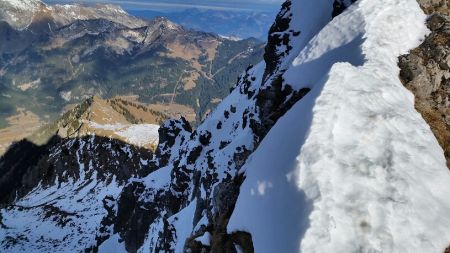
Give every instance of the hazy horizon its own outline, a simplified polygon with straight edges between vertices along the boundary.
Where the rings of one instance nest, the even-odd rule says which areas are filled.
[[[283,0],[252,0],[243,2],[235,0],[227,0],[213,1],[199,0],[177,1],[161,0],[153,1],[133,0],[129,1],[125,0],[95,0],[91,1],[69,0],[42,0],[45,2],[50,4],[61,3],[61,4],[74,3],[92,4],[101,3],[107,3],[119,5],[126,10],[143,10],[167,12],[182,11],[187,9],[194,8],[205,10],[239,11],[240,12],[271,12],[278,11]]]

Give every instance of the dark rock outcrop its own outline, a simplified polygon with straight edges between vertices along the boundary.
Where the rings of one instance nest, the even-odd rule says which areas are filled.
[[[0,160],[0,187],[1,193],[0,204],[8,204],[16,198],[19,198],[25,195],[40,183],[44,185],[50,185],[54,184],[57,178],[59,183],[66,182],[72,179],[76,180],[80,178],[80,170],[83,169],[86,174],[85,179],[88,180],[94,172],[90,167],[96,167],[96,177],[105,182],[109,182],[115,177],[118,182],[123,184],[140,171],[143,167],[141,160],[150,159],[152,152],[146,149],[135,147],[117,140],[101,137],[89,136],[72,139],[63,139],[54,135],[46,145],[39,146],[27,140],[23,140],[13,145]]]
[[[420,46],[410,51],[410,54],[399,57],[400,77],[403,83],[415,96],[415,108],[419,111],[430,126],[439,143],[443,149],[447,162],[447,166],[450,170],[450,8],[449,1],[445,0],[417,0],[419,4],[426,14],[430,15],[427,21],[427,25],[431,32]],[[450,253],[450,245],[445,251],[445,253]]]
[[[449,4],[450,3],[446,0],[417,0],[420,5],[427,15],[428,14],[437,13],[448,14],[450,13]]]
[[[279,68],[282,58],[288,54],[293,47],[289,44],[291,36],[298,35],[295,31],[289,31],[290,24],[292,17],[291,9],[292,3],[290,0],[283,3],[282,8],[276,18],[275,23],[271,27],[269,31],[268,40],[265,50],[264,59],[266,63],[266,69],[263,76],[263,80],[266,81],[268,76],[272,75]],[[280,49],[285,45],[285,50]]]
[[[353,3],[357,1],[358,0],[335,0],[333,4],[333,9],[332,16],[333,18],[339,15],[349,6]]]

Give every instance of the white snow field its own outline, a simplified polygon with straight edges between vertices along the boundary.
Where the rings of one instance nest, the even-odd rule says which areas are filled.
[[[124,139],[127,143],[141,147],[150,144],[157,144],[159,137],[158,131],[159,129],[159,125],[151,124],[124,124],[120,123],[110,124],[99,124],[95,122],[91,121],[86,122],[91,128],[95,129],[111,131],[118,136]]]
[[[0,227],[0,237],[1,241],[18,240],[12,247],[1,248],[0,252],[9,252],[14,253],[18,252],[35,253],[50,252],[67,253],[78,252],[82,249],[90,246],[95,239],[103,218],[107,213],[103,206],[103,202],[106,196],[117,198],[124,187],[118,181],[115,176],[111,176],[110,180],[100,180],[95,167],[91,160],[86,167],[82,160],[84,145],[94,146],[95,136],[88,141],[82,141],[76,155],[80,171],[79,179],[70,178],[67,182],[58,179],[53,186],[45,186],[40,184],[25,196],[6,209],[0,210],[0,216],[6,228]],[[28,238],[24,241],[19,240],[23,237]],[[52,205],[59,210],[49,208]],[[72,139],[70,146],[76,142]],[[58,215],[48,215],[52,212]],[[57,156],[58,152],[52,154]],[[107,242],[104,247],[108,247]]]
[[[240,195],[228,227],[229,232],[240,230],[249,231],[252,235],[255,251],[259,253],[270,252],[428,252],[442,253],[450,243],[450,176],[442,150],[425,121],[415,109],[413,95],[403,87],[398,77],[397,57],[417,46],[428,32],[424,24],[426,18],[415,0],[359,0],[345,12],[330,22],[305,45],[298,44],[298,57],[286,64],[285,82],[300,88],[304,86],[312,88],[311,92],[278,121],[244,166],[247,178],[242,186]],[[319,3],[332,4],[330,0],[306,1],[293,1],[292,11],[300,15],[317,11]]]

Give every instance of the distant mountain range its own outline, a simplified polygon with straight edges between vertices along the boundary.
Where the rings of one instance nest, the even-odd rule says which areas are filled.
[[[10,117],[16,115],[19,108],[28,115],[34,114],[42,121],[48,122],[54,120],[63,112],[77,104],[94,95],[110,98],[126,95],[146,104],[163,105],[155,107],[170,115],[182,112],[192,121],[199,121],[226,96],[238,77],[246,67],[261,60],[263,53],[263,43],[257,39],[235,40],[223,38],[214,34],[187,29],[164,18],[157,18],[146,20],[132,16],[119,7],[111,5],[98,5],[90,7],[75,5],[49,5],[37,0],[18,1],[0,0],[0,129],[11,124]],[[0,150],[2,136],[0,130]]]
[[[257,12],[235,11],[203,10],[193,8],[178,12],[161,12],[145,10],[130,10],[130,13],[136,16],[151,19],[160,16],[165,17],[179,24],[189,28],[202,31],[211,32],[227,37],[244,38],[249,38],[253,37],[264,41],[267,40],[267,31],[270,27],[277,12]]]

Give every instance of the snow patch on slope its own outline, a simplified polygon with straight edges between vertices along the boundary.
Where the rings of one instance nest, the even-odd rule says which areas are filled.
[[[174,227],[176,232],[177,238],[182,239],[176,244],[174,252],[177,253],[184,253],[184,245],[185,239],[190,236],[193,229],[193,222],[192,217],[194,217],[196,206],[197,201],[194,200],[185,208],[177,214],[171,217],[169,221]]]
[[[303,48],[284,75],[286,82],[297,87],[308,86],[313,90],[289,111],[274,127],[245,165],[247,175],[229,225],[229,231],[246,230],[252,233],[255,252],[440,252],[449,244],[450,232],[450,205],[447,200],[450,195],[450,174],[446,166],[443,153],[429,127],[414,108],[413,96],[401,84],[398,77],[397,57],[417,45],[427,32],[424,23],[425,18],[416,1],[412,0],[361,0],[331,22]],[[265,188],[264,194],[254,194],[261,182],[270,182],[273,187]]]
[[[143,146],[149,143],[158,143],[158,131],[159,127],[158,125],[148,124],[139,124],[137,125],[132,125],[124,129],[122,129],[116,132],[118,135],[124,138],[131,144],[133,144],[139,146]]]
[[[0,229],[0,240],[4,242],[13,237],[18,242],[7,247],[4,252],[75,252],[82,248],[89,248],[95,241],[96,232],[100,229],[102,219],[107,213],[103,207],[102,200],[107,196],[117,198],[123,187],[118,184],[115,179],[110,183],[100,182],[95,175],[89,180],[79,180],[62,183],[49,187],[40,186],[36,188],[26,196],[9,208],[0,210],[3,222],[8,229]],[[86,169],[80,166],[80,172]]]
[[[90,127],[94,129],[101,130],[112,131],[116,135],[124,139],[127,143],[141,147],[145,146],[149,144],[154,144],[158,143],[159,136],[158,132],[159,126],[152,124],[123,124],[119,123],[113,124],[99,124],[95,122],[90,121],[86,123],[88,123]]]

